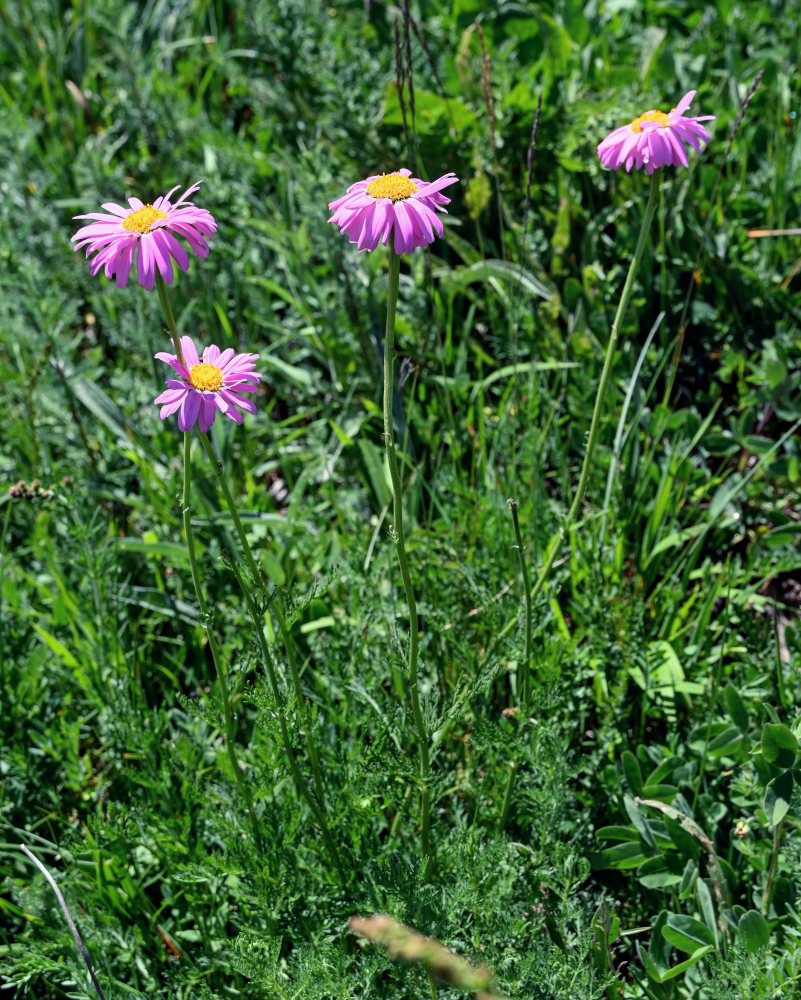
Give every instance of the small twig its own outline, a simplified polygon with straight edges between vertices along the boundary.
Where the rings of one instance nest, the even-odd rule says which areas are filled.
[[[88,952],[85,947],[65,901],[53,877],[47,869],[31,851],[23,844],[19,844],[20,848],[36,865],[48,881],[56,896],[72,934],[85,962],[93,984],[101,1000],[106,1000],[101,987],[94,973]]]

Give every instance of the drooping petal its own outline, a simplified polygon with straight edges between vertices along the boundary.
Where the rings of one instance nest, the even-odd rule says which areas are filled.
[[[217,224],[211,214],[187,199],[198,189],[200,182],[195,182],[173,206],[169,200],[178,187],[174,187],[167,195],[156,198],[151,206],[134,195],[127,199],[128,207],[112,202],[104,202],[102,206],[108,214],[96,212],[78,215],[74,218],[92,220],[89,224],[82,227],[70,238],[75,250],[84,249],[93,276],[102,269],[108,279],[116,278],[119,287],[125,287],[135,260],[137,278],[142,288],[153,289],[157,272],[169,284],[174,278],[173,261],[184,272],[189,266],[189,254],[178,238],[184,238],[195,256],[206,257],[209,252],[208,240],[214,239]],[[133,213],[142,213],[128,230],[123,225]]]
[[[114,269],[116,272],[116,282],[119,288],[125,288],[128,280],[133,261],[134,252],[136,248],[136,241],[131,240],[125,243],[113,263]]]
[[[202,433],[207,432],[213,424],[216,414],[216,409],[214,399],[207,399],[205,394],[198,393],[199,404],[198,421],[199,428]]]
[[[181,431],[187,431],[193,426],[197,419],[201,404],[202,396],[199,392],[192,390],[186,394],[178,412],[178,426]]]
[[[615,129],[597,145],[597,154],[604,167],[618,169],[625,164],[626,170],[644,168],[648,174],[663,166],[689,166],[685,143],[700,153],[700,141],[709,142],[709,135],[699,122],[714,119],[714,116],[685,117],[685,113],[689,108],[697,91],[691,90],[686,93],[671,112],[667,114],[657,110],[649,110],[629,124]]]
[[[459,180],[453,173],[447,174],[429,183],[412,176],[410,169],[403,167],[391,174],[373,175],[350,186],[345,195],[327,203],[332,213],[329,219],[361,251],[375,249],[381,241],[386,244],[392,235],[395,253],[410,253],[415,247],[428,245],[443,231],[441,222],[436,215],[451,200],[440,193],[442,189]],[[382,181],[379,185],[373,185],[373,181]],[[372,193],[367,189],[372,186]]]
[[[139,247],[137,259],[137,277],[141,286],[151,291],[155,284],[155,260],[152,252],[150,239],[140,238],[138,245]]]
[[[180,403],[187,390],[183,385],[179,388],[169,388],[159,395],[154,401],[155,404],[167,404]]]

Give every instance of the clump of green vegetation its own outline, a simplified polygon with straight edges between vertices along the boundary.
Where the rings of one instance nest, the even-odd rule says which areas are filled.
[[[691,998],[791,996],[801,978],[799,903],[799,445],[798,243],[794,236],[749,236],[798,226],[799,196],[790,182],[800,163],[798,43],[790,10],[722,1],[685,12],[666,2],[518,4],[280,0],[267,4],[31,0],[2,12],[0,260],[0,364],[5,392],[0,509],[0,984],[13,996],[97,995],[50,884],[19,846],[23,842],[57,879],[106,996],[351,997]],[[132,196],[150,199],[203,178],[200,203],[218,223],[210,254],[178,272],[168,294],[178,333],[260,357],[256,414],[210,427],[208,458],[195,436],[187,496],[180,433],[153,405],[166,377],[154,354],[173,350],[157,292],[96,277],[70,246],[77,216]],[[393,483],[385,465],[386,251],[358,253],[328,222],[328,205],[358,179],[405,167],[423,179],[456,173],[443,237],[401,259],[395,322],[394,434],[419,641],[412,684],[409,604],[397,565]],[[616,309],[649,201],[647,177],[601,167],[597,143],[649,107],[666,110],[693,88],[713,141],[684,168],[665,168],[630,302],[613,340],[594,447],[586,448]],[[194,588],[187,539],[193,538],[203,601]]]

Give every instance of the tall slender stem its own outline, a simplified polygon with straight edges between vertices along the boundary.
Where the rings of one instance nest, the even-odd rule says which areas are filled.
[[[418,682],[419,628],[416,602],[405,547],[402,501],[402,485],[397,462],[394,439],[393,411],[395,318],[399,284],[400,259],[390,243],[388,247],[389,284],[384,352],[383,410],[385,447],[390,476],[393,502],[393,523],[392,530],[407,604],[409,620],[408,673],[413,718],[419,741],[421,789],[421,847],[425,859],[430,856],[430,792],[429,785],[430,763],[428,736],[420,706]]]
[[[315,791],[321,804],[325,810],[325,797],[323,779],[316,746],[307,712],[305,696],[303,692],[294,644],[278,600],[270,603],[270,609],[276,620],[288,661],[299,715],[314,777]],[[267,590],[261,573],[255,561],[231,491],[207,434],[200,432],[200,438],[209,461],[214,472],[232,518],[248,569],[255,585],[267,596]],[[263,627],[259,620],[259,631]]]
[[[161,304],[166,318],[170,334],[176,353],[177,358],[182,365],[185,365],[181,344],[180,337],[178,333],[177,326],[167,293],[164,281],[157,269],[156,276],[156,285]]]
[[[202,617],[222,698],[226,749],[234,778],[244,797],[249,817],[257,843],[261,844],[261,833],[254,810],[250,789],[245,782],[236,753],[233,720],[231,710],[224,656],[217,640],[208,610],[198,566],[191,523],[190,493],[191,489],[191,435],[187,430],[184,434],[184,465],[182,503],[182,517],[192,580],[198,606]],[[162,277],[157,273],[157,288],[177,357],[183,362],[180,338]]]
[[[630,265],[612,325],[593,411],[586,449],[579,480],[574,497],[566,518],[559,530],[550,541],[532,592],[532,601],[538,596],[552,567],[564,538],[569,528],[575,521],[586,490],[599,433],[606,392],[614,360],[620,325],[633,291],[635,280],[642,258],[658,199],[660,171],[656,169],[652,175],[649,196],[635,252]]]

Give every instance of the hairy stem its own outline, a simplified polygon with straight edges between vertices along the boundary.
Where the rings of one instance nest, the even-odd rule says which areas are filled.
[[[261,834],[254,811],[251,792],[245,781],[236,752],[233,719],[231,710],[224,656],[216,637],[202,585],[195,548],[191,517],[190,495],[191,489],[191,434],[187,430],[184,434],[184,465],[182,503],[182,517],[192,580],[198,606],[203,620],[222,699],[226,749],[234,779],[243,795],[257,844],[261,844]],[[183,362],[178,331],[163,280],[157,274],[157,287],[169,330],[178,358]]]
[[[383,411],[385,448],[390,477],[393,502],[393,523],[392,530],[407,604],[409,621],[408,676],[413,718],[418,738],[420,757],[421,801],[421,845],[423,856],[428,859],[430,853],[430,792],[429,785],[430,763],[428,736],[420,705],[418,681],[419,630],[416,601],[405,548],[402,501],[402,485],[397,462],[394,440],[393,409],[395,316],[398,295],[400,259],[390,244],[388,250],[389,283],[384,353]]]

